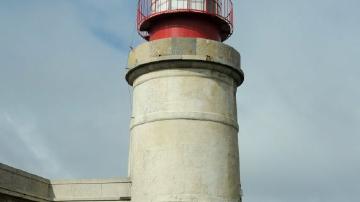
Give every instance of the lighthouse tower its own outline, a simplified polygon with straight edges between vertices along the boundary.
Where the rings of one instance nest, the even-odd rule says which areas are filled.
[[[132,201],[137,202],[237,202],[241,201],[241,191],[239,167],[238,131],[236,103],[236,91],[243,81],[243,74],[240,68],[240,55],[236,50],[222,42],[229,38],[233,31],[233,5],[231,0],[139,0],[137,18],[138,32],[147,41],[131,51],[128,63],[127,81],[133,88],[133,106],[132,110],[129,167],[129,173],[132,184],[131,191]]]

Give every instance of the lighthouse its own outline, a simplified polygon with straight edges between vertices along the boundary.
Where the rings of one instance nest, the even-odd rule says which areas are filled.
[[[231,36],[233,29],[233,4],[231,0],[138,0],[137,23],[138,33],[147,41],[130,51],[126,79],[133,89],[133,104],[130,130],[129,175],[131,182],[131,200],[135,202],[237,202],[241,201],[238,137],[239,126],[237,121],[236,92],[244,79],[243,73],[240,67],[240,54],[232,47],[222,43]]]

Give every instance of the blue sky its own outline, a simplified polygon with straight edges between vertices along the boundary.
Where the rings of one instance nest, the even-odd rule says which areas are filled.
[[[360,80],[360,51],[359,0],[272,0],[235,1],[235,34],[226,42],[241,52],[246,79],[237,96],[240,130],[241,176],[246,202],[287,202],[358,201],[360,160]],[[128,133],[131,102],[130,90],[124,78],[128,48],[143,42],[135,32],[135,17],[136,1],[124,0],[0,0],[0,162],[49,178],[102,178],[127,175]]]

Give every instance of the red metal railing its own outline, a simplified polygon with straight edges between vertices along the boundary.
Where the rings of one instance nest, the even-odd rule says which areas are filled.
[[[139,33],[144,37],[147,37],[147,31],[140,30],[140,26],[147,20],[155,16],[168,13],[185,12],[190,12],[201,13],[210,15],[218,17],[228,23],[230,27],[230,34],[232,33],[233,25],[233,5],[232,0],[140,0],[138,1],[137,24]]]

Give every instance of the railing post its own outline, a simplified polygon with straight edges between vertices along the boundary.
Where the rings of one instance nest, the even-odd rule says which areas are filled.
[[[207,0],[204,0],[204,6],[205,10],[204,10],[206,13],[208,9],[207,6],[208,5]]]

